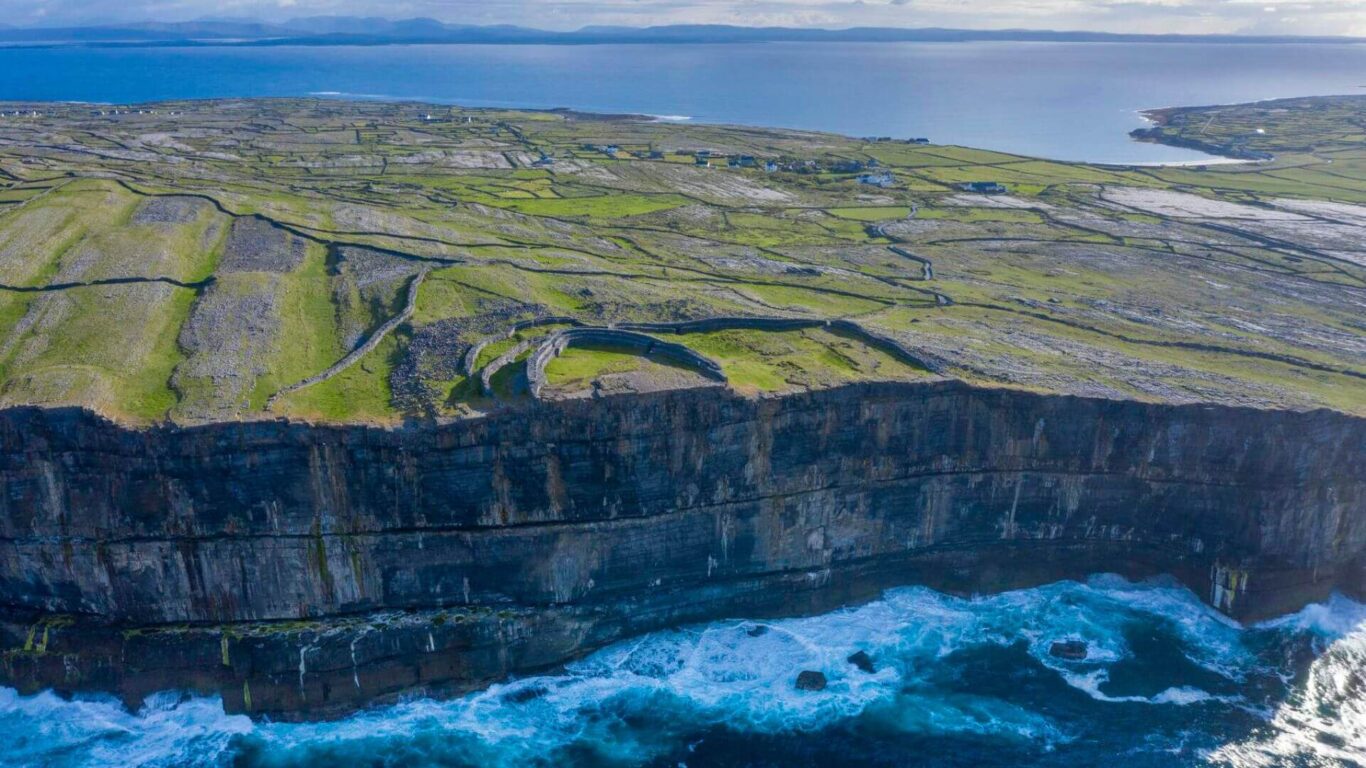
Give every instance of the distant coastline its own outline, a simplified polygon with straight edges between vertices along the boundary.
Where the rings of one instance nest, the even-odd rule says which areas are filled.
[[[1277,36],[1142,34],[1016,29],[994,30],[867,27],[837,29],[711,25],[678,25],[643,27],[587,27],[571,31],[556,31],[504,25],[494,26],[452,25],[429,19],[392,20],[345,17],[316,17],[275,24],[255,22],[209,21],[174,23],[143,23],[66,27],[0,27],[0,47],[110,47],[209,46],[219,47],[264,46],[370,46],[423,44],[570,45],[637,44],[715,44],[777,42],[1050,42],[1255,44],[1366,44],[1366,38],[1339,36]]]
[[[692,123],[780,127],[870,137],[923,137],[1022,156],[1118,165],[1182,162],[1210,165],[1210,153],[1165,142],[1134,143],[1128,133],[1152,126],[1139,120],[1140,109],[1154,105],[1241,103],[1292,96],[1314,96],[1355,91],[1366,62],[1366,45],[1178,45],[994,42],[990,43],[871,45],[843,43],[698,45],[493,45],[289,46],[0,47],[0,98],[9,101],[78,101],[122,104],[185,99],[312,96],[521,109],[572,107],[583,114],[688,116]],[[1087,82],[1085,98],[1073,97],[1083,78]]]
[[[1141,110],[1140,115],[1149,123],[1151,127],[1134,129],[1129,135],[1134,141],[1160,144],[1203,152],[1213,156],[1209,162],[1183,161],[1179,165],[1198,165],[1261,162],[1274,160],[1273,154],[1239,145],[1206,140],[1177,134],[1167,130],[1175,118],[1206,109],[1202,107],[1165,107]]]

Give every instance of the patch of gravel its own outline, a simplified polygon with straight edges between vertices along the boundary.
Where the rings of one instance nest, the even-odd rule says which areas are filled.
[[[257,379],[267,371],[267,362],[277,352],[283,287],[274,279],[252,285],[215,283],[195,302],[189,318],[181,330],[178,341],[188,358],[175,369],[171,383],[186,396],[179,409],[190,418],[214,419],[230,417],[247,410],[249,396]]]
[[[650,163],[657,183],[687,196],[730,203],[777,203],[793,201],[794,197],[786,191],[765,185],[757,178],[723,169],[703,169],[685,165]]]
[[[393,404],[402,411],[411,414],[433,414],[441,394],[427,384],[431,381],[451,381],[463,374],[462,361],[469,347],[479,340],[504,333],[516,322],[547,313],[534,306],[506,299],[483,299],[474,316],[449,318],[413,328],[404,355],[391,374],[390,381]]]
[[[199,247],[201,252],[205,254],[211,253],[221,238],[223,230],[227,225],[226,217],[220,216],[215,216],[201,232],[199,240]]]
[[[378,283],[385,283],[412,276],[423,269],[423,263],[374,249],[357,246],[343,246],[337,249],[338,261],[337,270],[352,279],[359,288],[364,289]]]
[[[0,358],[9,358],[18,346],[18,351],[11,362],[19,365],[35,360],[48,349],[55,338],[55,332],[71,314],[75,308],[70,296],[65,291],[39,294],[30,303],[26,312],[20,319],[0,340]]]
[[[423,223],[394,212],[351,203],[342,203],[334,206],[332,210],[333,219],[336,229],[344,231],[391,232],[400,234],[408,232]]]
[[[1335,220],[1340,223],[1366,226],[1366,206],[1345,203],[1311,200],[1300,200],[1280,198],[1269,201],[1277,207],[1313,216]]]
[[[473,151],[429,150],[408,155],[398,155],[389,157],[388,162],[392,164],[429,165],[446,168],[465,169],[508,169],[512,167],[508,160],[501,152],[491,151],[479,152]]]
[[[297,159],[287,160],[281,163],[282,166],[294,168],[319,169],[356,169],[379,168],[383,167],[386,159],[377,154],[351,154],[349,155],[333,156],[318,160],[307,160]],[[285,147],[281,149],[287,151],[292,148]]]
[[[718,211],[710,207],[699,204],[692,204],[644,215],[637,218],[643,221],[657,221],[661,224],[666,226],[671,224],[681,226],[713,226],[719,228],[724,225],[724,216]]]
[[[10,216],[0,230],[0,282],[11,284],[24,284],[36,276],[50,260],[51,243],[70,223],[72,213],[57,206],[24,211],[16,216]]]
[[[1212,199],[1189,193],[1166,190],[1129,187],[1105,187],[1101,196],[1106,201],[1150,213],[1175,218],[1236,219],[1254,221],[1309,221],[1308,217],[1293,212],[1272,210],[1255,206]]]
[[[954,226],[954,222],[947,222],[942,220],[924,219],[902,219],[883,225],[883,230],[888,234],[894,237],[909,238],[937,233]]]
[[[950,196],[940,201],[941,204],[953,206],[999,209],[1009,209],[1026,210],[1030,209],[1047,210],[1055,210],[1054,207],[1040,201],[1019,198],[1008,195],[984,195],[963,193]]]
[[[1358,253],[1358,260],[1366,253],[1366,225],[1357,225],[1308,219],[1303,221],[1269,221],[1239,222],[1240,230],[1283,241],[1290,244],[1320,251],[1332,250]]]
[[[59,263],[59,269],[50,282],[55,283],[80,282],[89,279],[89,273],[104,262],[109,261],[117,261],[107,255],[99,245],[88,240],[84,240],[77,245],[68,253],[64,255]]]
[[[189,197],[169,196],[167,197],[152,197],[144,200],[134,213],[131,219],[132,224],[183,224],[193,222],[209,204],[205,201]]]
[[[424,269],[423,263],[365,247],[343,246],[334,251],[333,300],[338,309],[338,321],[345,346],[352,347],[384,319],[398,311],[404,289],[409,279]]]
[[[218,272],[245,272],[258,271],[283,273],[292,271],[300,265],[304,257],[307,244],[305,240],[273,225],[266,220],[255,217],[239,217],[233,222],[219,267]]]

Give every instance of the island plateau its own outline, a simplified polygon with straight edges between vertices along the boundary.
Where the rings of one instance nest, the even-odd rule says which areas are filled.
[[[313,99],[194,101],[131,105],[0,103],[0,682],[23,690],[110,691],[131,704],[167,688],[221,694],[228,709],[277,718],[323,717],[412,693],[450,694],[560,664],[625,636],[719,617],[796,615],[868,599],[891,585],[922,584],[966,595],[1106,572],[1173,576],[1229,616],[1249,621],[1294,610],[1337,591],[1366,595],[1366,96],[1155,110],[1135,137],[1214,152],[1207,166],[1154,167],[1069,164],[901,137],[854,137],[610,115]]]

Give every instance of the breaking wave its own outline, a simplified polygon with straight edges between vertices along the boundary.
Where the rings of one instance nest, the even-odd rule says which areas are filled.
[[[225,714],[218,699],[161,694],[132,714],[108,699],[63,700],[51,694],[24,697],[0,688],[0,736],[9,766],[590,765],[907,765],[1095,765],[1121,754],[1130,765],[1347,765],[1366,752],[1366,607],[1339,597],[1279,621],[1244,629],[1207,608],[1191,593],[1170,583],[1133,583],[1112,576],[972,599],[954,598],[921,588],[894,589],[873,603],[816,617],[765,622],[725,621],[649,635],[606,648],[556,674],[520,679],[448,702],[421,699],[369,710],[336,722],[297,724],[261,723]],[[799,691],[793,682],[803,670],[820,671],[828,682],[821,691]],[[1056,658],[1053,643],[1085,644],[1084,658]]]
[[[1213,753],[1211,763],[1244,768],[1293,765],[1366,765],[1366,607],[1337,596],[1327,604],[1310,606],[1297,614],[1263,626],[1309,636],[1324,650],[1268,721],[1249,738],[1223,746]]]

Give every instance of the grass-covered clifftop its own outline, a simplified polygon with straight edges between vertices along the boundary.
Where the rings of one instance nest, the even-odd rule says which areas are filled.
[[[546,398],[708,384],[713,363],[734,390],[756,393],[937,376],[1034,390],[1146,400],[1366,410],[1366,100],[1345,97],[1162,111],[1150,139],[1275,155],[1269,162],[1201,168],[1116,168],[1052,162],[971,149],[778,130],[664,123],[633,117],[306,100],[188,102],[116,107],[0,104],[0,404],[79,404],[128,421],[202,421],[277,415],[339,421],[461,416],[539,392]],[[660,345],[584,333],[572,344],[567,329],[631,325]],[[958,187],[972,181],[999,182],[1005,194],[975,194]],[[706,364],[660,352],[681,344]]]

